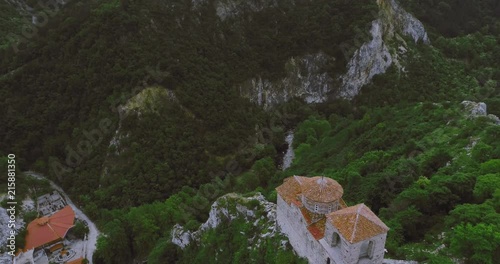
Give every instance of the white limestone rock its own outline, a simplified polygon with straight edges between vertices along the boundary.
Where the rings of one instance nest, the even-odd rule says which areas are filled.
[[[258,193],[251,197],[243,197],[235,193],[231,193],[223,196],[216,200],[212,205],[208,220],[199,227],[199,229],[193,232],[186,230],[180,225],[175,225],[171,234],[171,242],[182,248],[184,248],[194,241],[197,242],[206,230],[217,228],[222,222],[226,221],[230,222],[238,218],[244,218],[247,222],[252,223],[261,231],[258,234],[259,238],[265,237],[266,238],[273,237],[276,233],[276,228],[275,224],[276,218],[276,204],[267,201],[263,195]],[[257,207],[253,208],[251,201],[258,201]],[[257,217],[257,211],[263,211],[263,217]],[[252,241],[258,237],[252,237]]]
[[[415,43],[421,41],[426,44],[431,44],[423,24],[417,19],[412,15],[403,9],[396,0],[377,0],[377,4],[379,5],[382,14],[381,17],[384,21],[385,30],[387,34],[391,37],[395,34],[400,33],[413,39]]]
[[[388,68],[392,65],[393,61],[391,54],[383,39],[383,25],[382,20],[378,19],[373,21],[371,31],[372,37],[371,41],[362,45],[361,48],[356,51],[347,66],[347,73],[341,77],[342,81],[342,88],[340,92],[340,96],[347,99],[351,99],[359,93],[362,87],[370,82],[375,75],[385,73]]]
[[[500,118],[497,116],[492,114],[488,114],[488,116],[496,125],[500,125]]]
[[[321,52],[315,54],[311,54],[300,57],[292,57],[285,65],[286,75],[282,80],[271,81],[258,76],[247,81],[240,85],[240,94],[251,101],[267,109],[279,104],[284,103],[295,97],[301,98],[308,103],[320,103],[326,101],[329,92],[333,90],[333,80],[325,70],[325,66],[334,59]]]
[[[500,118],[497,116],[492,114],[488,114],[487,109],[487,105],[483,102],[464,101],[460,104],[463,106],[467,116],[470,118],[483,117],[487,117],[496,125],[500,125]]]
[[[370,40],[363,44],[352,56],[348,62],[346,72],[332,77],[327,73],[324,66],[335,59],[321,52],[300,57],[292,57],[286,64],[286,77],[279,80],[268,80],[258,76],[246,81],[239,86],[240,94],[244,97],[266,109],[270,109],[274,106],[289,101],[292,97],[300,98],[308,103],[318,103],[325,102],[328,98],[341,97],[347,99],[351,99],[357,95],[365,85],[371,82],[374,76],[385,73],[390,66],[395,65],[400,71],[405,72],[404,63],[408,49],[407,45],[401,36],[406,36],[412,38],[414,42],[431,43],[422,23],[412,15],[404,10],[395,0],[378,0],[379,12],[375,17],[369,34]],[[276,6],[275,1],[269,0],[251,1],[245,2],[237,0],[220,0],[216,2],[217,13],[221,19],[236,15],[242,10],[249,10],[256,12],[268,7]],[[391,47],[387,44],[392,40]]]
[[[377,0],[380,10],[379,17],[372,22],[371,34],[372,40],[362,45],[354,54],[347,66],[347,72],[341,77],[342,83],[340,94],[341,98],[351,99],[360,93],[362,87],[371,82],[374,76],[385,73],[390,66],[394,64],[404,72],[404,68],[399,61],[399,57],[407,52],[404,41],[399,35],[408,36],[412,38],[416,43],[421,41],[425,44],[430,44],[430,41],[422,23],[412,15],[404,10],[395,0]],[[403,44],[396,49],[391,49],[387,46],[387,42],[392,39],[396,39]]]
[[[482,116],[486,116],[487,114],[487,105],[483,102],[478,102],[480,103],[469,101],[464,101],[460,104],[462,104],[469,115],[473,117]]]
[[[193,234],[189,231],[184,229],[181,225],[177,224],[173,227],[172,232],[172,243],[175,244],[183,249],[190,244],[192,235]]]

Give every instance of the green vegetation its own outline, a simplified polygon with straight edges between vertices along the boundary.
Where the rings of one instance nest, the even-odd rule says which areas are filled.
[[[353,38],[345,29],[363,28],[371,19],[369,10],[376,8],[372,1],[359,1],[353,4],[342,1],[325,1],[304,2],[294,5],[286,2],[258,13],[221,20],[216,16],[213,5],[207,2],[193,11],[192,1],[180,1],[154,1],[130,3],[126,11],[121,8],[118,1],[92,1],[76,3],[63,9],[17,54],[8,49],[3,50],[0,70],[1,98],[10,98],[1,102],[0,107],[6,115],[0,116],[0,120],[9,130],[0,130],[0,149],[8,149],[18,154],[21,167],[34,167],[60,182],[63,188],[76,196],[92,194],[91,200],[100,208],[123,208],[165,199],[186,185],[196,187],[211,181],[222,170],[229,160],[236,159],[242,169],[250,168],[254,160],[246,161],[236,153],[254,149],[251,138],[272,119],[269,114],[239,96],[238,90],[230,88],[257,74],[270,78],[276,78],[284,73],[283,65],[291,57],[323,49],[331,57],[342,53],[338,44]],[[123,104],[145,87],[160,86],[175,92],[177,102],[165,103],[155,112],[129,114],[122,120],[121,135],[130,135],[121,141],[126,148],[119,156],[107,155],[115,149],[107,146],[119,124],[117,106]],[[109,125],[97,142],[89,148],[88,137],[104,119]],[[329,70],[339,73],[346,62],[339,57]],[[328,23],[339,25],[333,28],[323,27]],[[186,13],[181,22],[177,17]]]
[[[286,177],[294,174],[331,176],[344,186],[346,201],[350,204],[365,202],[391,227],[387,243],[388,257],[419,260],[428,263],[451,263],[452,256],[470,263],[492,263],[499,258],[500,202],[500,126],[494,126],[487,117],[467,118],[459,104],[463,100],[485,101],[489,112],[500,116],[500,21],[496,1],[404,1],[404,5],[426,24],[433,46],[415,45],[408,39],[408,52],[402,62],[405,72],[392,66],[386,74],[378,76],[352,101],[334,100],[325,104],[308,105],[295,99],[268,112],[240,97],[237,85],[257,75],[276,81],[285,73],[284,65],[289,58],[321,51],[336,59],[326,68],[332,78],[345,71],[346,59],[340,44],[357,43],[355,32],[365,32],[377,8],[374,1],[317,0],[313,1],[279,1],[279,7],[266,8],[258,12],[244,9],[236,16],[221,20],[216,14],[215,1],[209,0],[194,7],[192,0],[144,1],[73,1],[60,11],[15,53],[5,38],[0,38],[0,121],[0,150],[17,154],[18,170],[31,169],[42,172],[58,182],[99,226],[106,235],[99,238],[94,263],[129,263],[146,260],[150,263],[248,262],[285,263],[300,262],[288,248],[281,248],[281,238],[263,239],[258,247],[247,248],[247,234],[259,233],[249,222],[237,220],[204,233],[200,242],[182,251],[170,242],[172,226],[179,223],[193,232],[207,219],[211,204],[224,193],[261,191],[271,202],[276,200],[275,188]],[[4,2],[0,2],[0,33],[21,32],[20,16]],[[286,131],[295,128],[295,162],[285,173],[278,169]],[[20,176],[18,192],[34,195],[47,192],[48,182]],[[5,153],[0,153],[0,168],[5,166]],[[79,225],[74,231],[83,235],[85,228]],[[6,184],[5,178],[0,178],[0,188]],[[119,141],[109,145],[113,137]]]
[[[85,237],[88,233],[89,232],[89,228],[81,221],[77,220],[74,227],[71,230],[71,234],[73,234],[76,238],[80,239],[84,239]]]
[[[280,245],[280,241],[285,240],[285,242],[287,237],[279,236],[268,239],[262,239],[262,242],[255,241],[254,243],[248,243],[250,234],[261,234],[253,225],[253,223],[249,223],[241,219],[227,224],[221,224],[218,228],[207,231],[201,239],[203,241],[201,246],[193,247],[189,247],[183,254],[185,257],[178,263],[201,263],[206,261],[209,263],[295,263],[307,263],[307,261],[298,259],[294,254],[290,244],[286,244],[286,248]],[[206,260],[206,256],[217,256],[213,259]],[[259,240],[257,237],[253,240]]]
[[[437,254],[442,257],[462,256],[474,263],[492,263],[499,248],[498,240],[500,225],[497,200],[493,196],[500,190],[499,173],[500,146],[497,138],[500,128],[486,119],[467,119],[463,109],[457,103],[435,104],[422,103],[415,105],[401,105],[370,109],[359,120],[352,120],[333,114],[328,120],[312,118],[302,123],[297,129],[296,146],[296,160],[286,175],[325,175],[335,179],[344,186],[344,199],[353,203],[366,202],[391,228],[386,246],[390,256],[397,258],[411,258],[421,261],[430,261],[437,256],[425,250],[435,250],[440,243],[447,246]],[[474,246],[469,246],[480,240],[481,234],[489,232],[490,239]],[[470,232],[478,235],[476,240],[463,238]],[[439,239],[443,231],[445,239]],[[485,153],[474,155],[478,150]]]
[[[6,1],[2,1],[0,4],[0,49],[4,49],[8,48],[10,43],[14,40],[9,38],[16,35],[21,34],[22,27],[24,22],[23,18],[15,8]]]

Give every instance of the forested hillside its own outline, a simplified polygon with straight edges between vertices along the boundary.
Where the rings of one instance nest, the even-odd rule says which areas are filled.
[[[27,38],[23,31],[22,17],[30,17],[6,2],[0,2],[0,33],[19,38],[0,39],[0,157],[15,152],[20,168],[42,172],[59,183],[99,226],[106,235],[100,238],[94,263],[130,263],[141,261],[152,263],[230,262],[235,261],[287,263],[300,262],[287,246],[279,246],[282,237],[264,239],[259,248],[248,249],[242,231],[252,237],[259,231],[243,220],[227,223],[210,231],[183,250],[171,243],[171,231],[176,223],[193,232],[206,221],[213,202],[228,192],[247,193],[261,192],[271,203],[276,201],[275,188],[289,175],[324,175],[343,184],[347,204],[367,203],[391,228],[386,246],[387,257],[437,263],[451,263],[458,259],[470,263],[494,263],[500,251],[500,128],[493,117],[471,115],[469,108],[460,103],[465,100],[486,102],[488,114],[500,115],[500,4],[496,1],[405,1],[400,4],[423,22],[430,38],[430,45],[423,45],[404,35],[385,40],[391,48],[407,50],[398,65],[392,65],[384,74],[378,75],[350,101],[335,96],[340,88],[340,78],[355,50],[372,37],[367,33],[380,10],[373,0],[253,1],[210,0],[202,1],[180,0],[159,1],[129,0],[73,1],[59,6],[43,25],[33,25],[37,33]],[[276,82],[286,76],[290,58],[322,52],[331,58],[323,69],[333,80],[334,90],[326,103],[308,104],[297,97],[268,110],[241,97],[239,85],[257,76]],[[294,129],[296,157],[291,168],[281,172],[285,132]]]

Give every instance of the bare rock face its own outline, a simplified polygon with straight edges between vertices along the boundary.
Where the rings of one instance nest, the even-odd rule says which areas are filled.
[[[300,98],[309,103],[317,103],[324,102],[327,98],[328,94],[333,88],[333,80],[325,70],[325,66],[334,59],[321,52],[316,54],[299,57],[293,57],[285,64],[286,75],[283,79],[275,81],[270,81],[259,76],[246,81],[240,85],[240,94],[255,103],[267,109],[271,107],[288,101],[294,97]]]
[[[412,15],[404,10],[399,4],[396,0],[377,0],[377,4],[379,5],[381,12],[381,17],[384,21],[385,30],[389,37],[399,33],[412,38],[416,43],[420,41],[426,44],[431,44],[426,31],[422,23]]]
[[[198,242],[205,230],[217,228],[223,222],[232,221],[238,218],[244,218],[247,222],[251,222],[256,229],[256,236],[250,239],[259,241],[263,238],[273,236],[277,233],[276,224],[276,204],[267,201],[263,195],[258,193],[250,197],[246,197],[233,193],[229,193],[219,198],[212,205],[208,220],[200,226],[198,230],[193,232],[186,230],[180,225],[175,225],[172,231],[172,242],[182,248],[184,248],[194,241]],[[257,215],[257,211],[262,212]]]
[[[342,81],[342,86],[340,90],[340,96],[347,99],[351,99],[359,93],[363,86],[371,82],[375,75],[383,74],[394,62],[398,62],[398,51],[406,51],[404,40],[399,35],[411,37],[416,43],[420,41],[426,44],[430,44],[427,34],[423,25],[420,21],[400,7],[398,3],[394,0],[377,0],[380,9],[379,18],[373,21],[371,31],[372,40],[362,45],[354,54],[348,64],[346,73],[341,77]],[[401,44],[398,50],[392,50],[386,45],[387,41],[396,38]],[[399,69],[402,66],[397,65]]]
[[[372,40],[364,45],[354,53],[354,55],[347,65],[347,73],[341,77],[342,81],[342,88],[339,95],[344,98],[351,99],[359,93],[362,87],[370,82],[375,75],[382,74],[392,65],[393,59],[391,54],[383,39],[384,35],[383,31],[384,25],[381,19],[373,20],[371,30]]]
[[[402,36],[410,37],[414,41],[429,44],[430,42],[424,27],[420,21],[406,11],[394,0],[378,0],[379,12],[375,15],[369,35],[371,39],[365,43],[356,51],[347,64],[346,72],[333,76],[329,75],[324,66],[330,61],[335,59],[321,52],[300,57],[293,57],[286,63],[287,75],[281,80],[268,80],[258,76],[243,83],[239,86],[240,94],[266,109],[288,101],[292,98],[300,98],[308,103],[319,103],[324,102],[331,97],[339,97],[347,99],[351,99],[357,95],[365,85],[371,82],[374,76],[385,73],[389,67],[394,65],[404,72],[404,68],[401,64],[404,60],[408,48]],[[257,12],[270,7],[277,6],[276,2],[272,0],[242,1],[236,0],[218,0],[216,4],[217,14],[222,20],[240,13],[244,10],[249,10]]]
[[[471,116],[486,116],[487,114],[487,105],[483,102],[478,102],[480,103],[469,101],[463,101],[461,104],[463,105],[466,111],[470,113]]]
[[[487,105],[483,102],[464,101],[461,103],[465,110],[467,115],[471,118],[479,117],[481,116],[488,117],[494,124],[499,125],[500,125],[500,118],[497,116],[492,114],[488,114],[487,111]]]

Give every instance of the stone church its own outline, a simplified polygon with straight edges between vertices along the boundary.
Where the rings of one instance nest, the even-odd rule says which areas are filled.
[[[348,207],[342,199],[343,189],[339,183],[332,179],[325,177],[311,177],[293,176],[284,180],[283,184],[276,188],[277,192],[277,223],[282,232],[286,234],[291,244],[298,255],[308,259],[309,263],[328,264],[383,264],[386,236],[389,229],[364,203]]]

